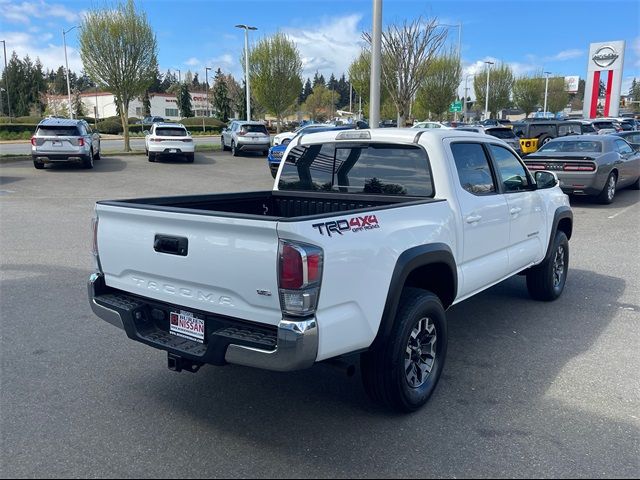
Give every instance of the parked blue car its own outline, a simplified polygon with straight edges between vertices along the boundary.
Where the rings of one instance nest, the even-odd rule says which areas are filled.
[[[289,144],[293,139],[297,138],[298,134],[290,140],[285,138],[281,144],[271,147],[268,152],[267,161],[272,176],[275,180],[280,163]],[[362,129],[363,128],[369,128],[368,124],[361,122],[357,122],[357,124],[350,124],[337,126],[329,125],[325,128],[314,128],[312,132],[313,133],[337,130],[350,130],[356,128]],[[302,135],[305,135],[303,131]]]

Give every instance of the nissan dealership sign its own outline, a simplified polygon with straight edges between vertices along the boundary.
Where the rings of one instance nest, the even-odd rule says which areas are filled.
[[[610,41],[612,42],[593,43],[590,47],[584,99],[584,118],[595,118],[599,112],[606,117],[618,115],[621,91],[625,45],[625,41]],[[597,110],[601,81],[606,84],[604,107],[602,113]]]

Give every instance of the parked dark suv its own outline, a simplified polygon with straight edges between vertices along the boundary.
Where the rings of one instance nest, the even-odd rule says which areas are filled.
[[[569,135],[578,135],[582,134],[582,126],[580,121],[535,120],[529,121],[517,122],[513,124],[513,131],[515,135],[519,137],[520,141],[521,150],[524,155],[532,153],[552,139]]]

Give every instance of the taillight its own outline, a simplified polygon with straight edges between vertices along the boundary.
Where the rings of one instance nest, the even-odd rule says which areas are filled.
[[[526,164],[529,170],[545,170],[545,165],[535,164],[530,164],[528,163]]]
[[[238,136],[245,136],[247,132],[245,130],[241,130],[238,132]]]
[[[37,144],[36,137],[34,136],[31,137],[31,142],[32,146],[37,146]]]
[[[92,219],[92,241],[91,252],[93,256],[94,262],[94,266],[97,271],[101,271],[101,267],[99,258],[98,241],[98,227],[99,219],[96,214]]]
[[[563,168],[564,171],[595,171],[596,169],[594,164],[590,164],[587,163],[583,164],[565,164]]]
[[[321,248],[306,244],[281,240],[279,246],[279,288],[281,307],[284,315],[307,316],[315,313],[317,307],[322,276],[323,260],[323,252]]]
[[[84,146],[85,144],[84,138],[80,137],[79,139],[78,137],[78,146]]]

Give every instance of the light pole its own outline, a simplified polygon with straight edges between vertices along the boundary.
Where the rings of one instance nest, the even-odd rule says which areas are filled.
[[[495,63],[490,61],[486,61],[483,63],[487,64],[487,78],[486,89],[485,110],[485,119],[486,121],[489,117],[488,107],[489,99],[489,85],[490,67]]]
[[[206,106],[206,117],[209,117],[209,98],[208,91],[209,87],[208,80],[208,71],[211,70],[211,67],[205,67],[205,76],[206,82],[205,80],[206,88],[206,100],[205,98]],[[205,133],[205,121],[203,116],[203,133]]]
[[[79,27],[76,25],[65,31],[64,28],[62,32],[63,34],[63,41],[65,57],[66,71],[66,75],[68,102],[68,106],[69,118],[73,118],[72,105],[71,100],[69,71],[68,62],[66,44],[66,34]]]
[[[177,83],[181,84],[181,70],[179,69],[174,69],[178,71],[179,77],[179,82]]]
[[[250,30],[257,31],[257,27],[250,26],[243,24],[239,24],[234,26],[245,30],[245,68],[246,90],[247,121],[251,121],[250,102],[250,92],[249,69],[249,55],[248,32]]]
[[[4,58],[5,89],[7,94],[7,99],[9,118],[10,120],[12,117],[10,95],[8,83],[7,67],[6,44],[5,40],[0,40],[3,44]]]
[[[380,117],[380,91],[381,71],[382,15],[382,0],[373,0],[373,17],[372,40],[372,58],[370,78],[370,98],[369,125],[373,128],[379,127]]]
[[[5,89],[1,87],[0,88],[0,117],[3,113],[3,108],[2,93],[5,92]]]
[[[544,118],[546,118],[547,106],[547,102],[548,86],[549,74],[550,76],[551,72],[545,72],[547,71],[543,72],[546,76],[545,83],[545,88],[544,103],[543,114]]]
[[[469,74],[465,76],[464,99],[463,108],[463,116],[465,121],[467,121],[467,111],[468,107],[467,103],[468,93],[468,81],[469,77],[473,77],[476,75],[474,74]]]

